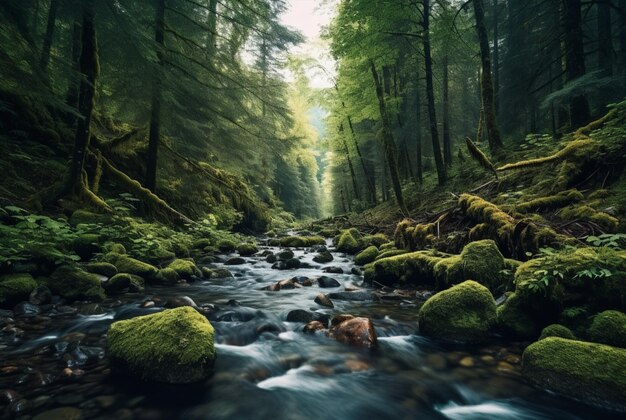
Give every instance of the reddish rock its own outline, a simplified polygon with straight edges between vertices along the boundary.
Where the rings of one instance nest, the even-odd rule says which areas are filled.
[[[336,316],[331,319],[331,327],[334,327],[347,320],[354,318],[355,317],[349,314],[341,314]]]
[[[322,306],[328,307],[330,308],[334,308],[334,304],[326,294],[322,293],[318,294],[314,300],[314,302]]]
[[[340,342],[351,345],[372,348],[377,346],[377,338],[372,321],[368,318],[360,317],[346,319],[330,329],[330,336]]]
[[[316,332],[317,331],[322,331],[326,328],[325,327],[320,321],[311,321],[305,325],[302,332],[312,334]]]

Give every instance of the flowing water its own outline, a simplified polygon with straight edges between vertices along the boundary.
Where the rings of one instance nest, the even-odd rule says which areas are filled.
[[[311,266],[296,270],[276,270],[260,256],[248,257],[245,264],[227,267],[235,277],[164,288],[149,288],[140,295],[126,294],[99,304],[41,307],[40,312],[15,316],[12,323],[2,314],[0,342],[0,404],[4,404],[1,418],[28,418],[39,415],[38,419],[73,418],[162,419],[393,419],[416,418],[480,419],[621,418],[618,414],[574,402],[528,386],[520,376],[520,361],[524,343],[493,342],[477,347],[444,345],[417,334],[417,311],[423,300],[411,297],[374,301],[334,301],[335,309],[325,309],[313,302],[317,294],[362,286],[362,276],[351,274],[328,274],[340,282],[340,287],[322,290],[318,285],[274,292],[262,289],[278,281],[295,276],[319,277],[324,267],[335,266],[349,273],[354,266],[351,257],[334,252],[334,261],[327,264],[314,264],[311,250],[295,250],[296,257]],[[216,330],[217,358],[214,376],[205,383],[188,386],[146,385],[111,373],[105,356],[106,330],[113,321],[160,311],[159,304],[180,296],[189,296],[204,309]],[[303,309],[329,315],[345,313],[372,318],[379,339],[378,348],[371,350],[341,344],[321,334],[314,335],[302,333],[303,323],[286,322],[287,314],[293,309]],[[146,300],[155,301],[157,306],[141,308]],[[37,312],[37,308],[24,308],[29,312]],[[220,262],[212,267],[224,267]]]

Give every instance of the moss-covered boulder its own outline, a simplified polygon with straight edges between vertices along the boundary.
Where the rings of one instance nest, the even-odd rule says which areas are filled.
[[[81,224],[105,224],[110,223],[112,216],[108,214],[102,214],[96,213],[83,209],[79,209],[74,211],[69,219],[69,223],[74,226]]]
[[[84,265],[84,269],[88,272],[101,275],[107,277],[112,277],[119,272],[113,264],[105,262],[92,262]]]
[[[72,248],[75,253],[83,260],[88,260],[92,258],[95,253],[101,252],[100,235],[94,234],[83,234],[74,239],[72,243]]]
[[[0,277],[0,307],[11,307],[20,302],[28,299],[31,292],[37,288],[37,283],[30,274],[23,274],[15,274],[5,275]]]
[[[237,252],[242,256],[250,256],[255,254],[259,251],[256,245],[251,243],[243,243],[245,244],[240,244],[237,248]]]
[[[104,299],[105,293],[101,285],[101,281],[98,275],[84,271],[76,267],[70,266],[63,266],[56,269],[46,284],[52,292],[70,300],[90,300],[99,301]]]
[[[541,340],[550,337],[557,337],[574,340],[576,338],[570,329],[563,325],[559,324],[551,324],[543,329],[540,335],[539,340]]]
[[[230,253],[235,251],[237,246],[236,243],[230,240],[229,240],[224,239],[217,242],[216,246],[219,251],[223,253]]]
[[[110,252],[105,257],[106,260],[114,265],[120,273],[125,273],[137,275],[146,279],[152,279],[156,276],[158,269],[152,265],[130,257],[126,255]]]
[[[435,286],[434,266],[445,256],[428,251],[416,251],[418,252],[406,253],[395,256],[379,259],[365,267],[365,278],[366,282],[371,283],[375,282],[379,284],[390,286],[399,283],[407,283]]]
[[[120,273],[115,275],[106,281],[102,283],[102,285],[108,295],[112,295],[122,293],[129,290],[132,280],[133,275],[128,274],[124,273]]]
[[[468,280],[447,290],[438,293],[428,299],[420,309],[418,317],[420,332],[424,335],[455,342],[477,343],[485,340],[489,332],[496,322],[496,303],[489,290],[475,281]]]
[[[108,354],[115,370],[131,374],[145,381],[167,383],[191,383],[201,381],[209,377],[212,372],[216,354],[214,346],[214,329],[207,319],[191,307],[182,307],[162,312],[113,323],[110,328],[107,337]]]
[[[166,267],[175,271],[179,276],[181,278],[187,280],[191,279],[194,276],[201,276],[202,274],[193,261],[188,259],[175,259]]]
[[[464,281],[468,279],[472,279],[494,291],[505,284],[506,280],[503,275],[503,271],[506,267],[505,259],[499,250],[496,244],[493,240],[482,240],[468,243],[463,249],[460,255],[447,258],[441,261],[435,268],[436,275],[438,280],[438,289],[444,289],[450,286]]]
[[[505,303],[501,305],[497,308],[497,324],[499,329],[506,335],[518,339],[533,339],[537,337],[538,331],[538,326],[525,305],[523,300],[515,293],[511,293]]]
[[[337,251],[344,252],[348,254],[356,254],[361,248],[358,241],[350,230],[345,230],[340,236],[337,243]]]
[[[309,247],[317,245],[323,245],[326,243],[324,238],[320,236],[287,236],[277,240],[274,245],[278,246],[292,248],[298,248]]]
[[[379,254],[379,250],[376,246],[372,245],[367,248],[356,255],[354,260],[357,265],[365,265],[370,263],[374,261]]]
[[[624,348],[626,348],[626,314],[615,310],[607,310],[595,316],[589,329],[589,336],[590,340],[596,342]]]
[[[320,252],[315,256],[313,257],[313,261],[322,264],[331,262],[335,259],[334,258],[330,252],[326,250]]]
[[[154,278],[154,282],[159,284],[170,285],[175,284],[181,281],[181,278],[177,271],[171,268],[165,268],[158,271]]]
[[[361,247],[365,248],[370,246],[374,246],[378,248],[383,245],[389,242],[389,238],[385,235],[380,233],[373,235],[366,235],[362,237],[359,241],[361,245]]]
[[[385,250],[381,249],[381,251],[377,256],[375,259],[376,260],[392,257],[409,253],[409,251],[402,249],[389,249]]]
[[[622,410],[626,409],[626,350],[601,344],[584,342],[555,337],[550,337],[534,343],[527,347],[523,354],[522,371],[525,378],[535,385],[571,398],[583,400],[588,403],[616,408]]]

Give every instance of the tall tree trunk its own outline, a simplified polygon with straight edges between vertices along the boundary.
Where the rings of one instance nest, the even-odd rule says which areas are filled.
[[[48,65],[49,61],[51,48],[53,39],[57,13],[59,4],[59,0],[51,0],[49,10],[47,22],[46,32],[44,38],[41,57],[41,67],[45,69]]]
[[[444,160],[445,164],[449,167],[452,166],[452,160],[451,141],[450,128],[449,105],[449,69],[448,54],[444,55],[442,64],[443,68],[443,138]]]
[[[415,129],[416,151],[416,170],[415,174],[417,182],[421,184],[423,181],[423,173],[422,150],[422,138],[421,115],[421,95],[419,79],[420,72],[419,71],[419,65],[416,63],[415,86]]]
[[[341,123],[339,127],[339,136],[341,137],[342,143],[344,147],[344,151],[348,164],[354,192],[354,195],[357,200],[360,200],[360,195],[356,176],[349,150],[347,142],[345,138],[345,135],[343,123]]]
[[[586,72],[585,64],[583,30],[582,32],[581,0],[562,0],[562,13],[564,30],[566,78],[566,82],[572,82],[580,77],[584,76]],[[590,118],[590,111],[588,101],[584,94],[571,98],[569,106],[570,110],[570,120],[571,128],[577,128],[589,122]]]
[[[496,116],[499,116],[500,88],[500,74],[499,31],[499,9],[498,0],[493,0],[492,6],[493,8],[493,66],[494,88],[494,105]]]
[[[620,56],[620,61],[622,78],[622,82],[623,86],[626,86],[626,0],[618,0],[619,16],[619,23],[620,21],[619,30]]]
[[[429,27],[430,11],[430,0],[423,0],[423,49],[425,64],[426,88],[430,131],[434,157],[437,170],[439,185],[444,185],[447,180],[446,168],[442,157],[437,124],[434,92],[432,63]]]
[[[488,37],[485,22],[483,0],[474,0],[473,2],[476,24],[476,28],[479,40],[481,63],[481,89],[482,105],[484,114],[489,146],[492,153],[495,154],[502,146],[502,142],[496,116],[494,98],[494,89],[491,70],[491,56]]]
[[[209,61],[212,61],[215,52],[217,47],[217,6],[218,0],[209,0],[209,12],[207,24],[208,28],[207,41],[207,57]]]
[[[598,0],[597,5],[597,19],[598,41],[599,45],[598,52],[598,65],[602,72],[603,77],[612,75],[613,48],[611,18],[611,0]]]
[[[82,44],[82,27],[80,22],[76,20],[73,25],[72,36],[72,68],[77,74],[80,70],[80,59]],[[66,97],[66,101],[67,105],[73,108],[78,108],[78,103],[80,87],[80,83],[77,77],[74,75],[70,80]],[[68,117],[68,122],[72,125],[75,123],[76,117],[72,115]]]
[[[165,19],[165,0],[158,0],[156,9],[155,22],[155,41],[157,45],[157,64],[152,84],[152,92],[151,111],[149,133],[147,164],[145,187],[156,193],[157,166],[158,160],[158,152],[160,140],[161,118],[161,99],[162,94],[161,90],[163,59]]]
[[[372,203],[376,203],[376,190],[375,185],[372,174],[371,174],[366,165],[359,144],[353,125],[352,120],[350,115],[348,115],[347,119],[353,142],[355,146],[365,178],[367,182],[368,191],[370,195],[371,201]],[[342,104],[345,109],[345,104],[342,100]]]
[[[82,43],[79,64],[80,71],[84,76],[80,84],[78,110],[81,116],[78,120],[74,142],[74,146],[67,187],[68,192],[76,192],[80,184],[90,137],[90,125],[94,106],[96,85],[99,70],[97,41],[94,21],[93,6],[93,0],[88,0],[84,3],[82,29]]]
[[[405,205],[401,186],[397,168],[396,155],[395,146],[389,118],[387,113],[383,89],[379,79],[374,60],[370,60],[371,71],[375,83],[376,93],[378,98],[380,115],[381,115],[382,127],[381,134],[383,146],[388,165],[390,177],[398,205],[403,214],[408,215],[407,209]]]

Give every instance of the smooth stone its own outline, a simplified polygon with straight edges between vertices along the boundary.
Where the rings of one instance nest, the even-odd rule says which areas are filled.
[[[367,291],[352,291],[350,292],[335,292],[328,294],[329,298],[337,300],[356,301],[371,301],[376,300],[376,296],[374,293]]]
[[[330,332],[330,336],[340,342],[346,344],[362,347],[372,348],[377,346],[377,338],[372,321],[368,318],[362,317],[354,317],[356,318],[347,319],[331,328]]]
[[[317,279],[317,280],[319,287],[324,288],[330,288],[339,287],[340,283],[336,280],[333,278],[326,276],[322,276]]]
[[[303,327],[303,332],[305,333],[312,334],[316,332],[317,331],[321,331],[325,330],[326,327],[319,321],[312,321],[308,323]]]
[[[466,368],[473,367],[475,363],[473,358],[468,356],[463,358],[459,361],[459,365]]]
[[[322,306],[328,307],[330,308],[334,308],[334,304],[331,300],[326,294],[320,293],[315,297],[314,302]]]
[[[82,410],[74,407],[61,407],[46,411],[35,416],[32,420],[57,420],[61,419],[66,420],[79,420],[83,418]]]
[[[331,267],[326,267],[322,270],[324,273],[337,274],[343,274],[344,272],[342,268],[340,267],[333,266]]]
[[[320,251],[314,258],[313,256],[313,261],[321,264],[330,262],[334,259],[331,253],[327,251]]]
[[[223,264],[228,265],[241,265],[246,263],[246,261],[244,258],[240,257],[234,257],[229,259]]]
[[[29,302],[22,302],[15,306],[13,310],[16,316],[32,316],[37,315],[41,313],[40,307]]]
[[[166,304],[165,305],[166,308],[175,308],[188,306],[191,307],[197,307],[196,303],[190,297],[186,296],[179,296],[177,297],[173,297],[167,300]]]
[[[290,250],[284,250],[280,252],[279,252],[276,254],[275,254],[280,261],[286,261],[291,259],[294,258],[294,252]]]

